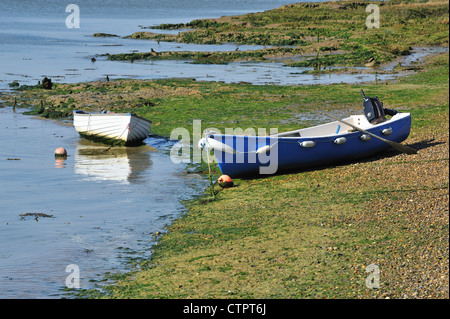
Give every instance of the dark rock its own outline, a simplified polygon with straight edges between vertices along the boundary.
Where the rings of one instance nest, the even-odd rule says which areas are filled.
[[[51,90],[52,88],[53,83],[52,83],[51,79],[50,79],[46,77],[44,77],[44,80],[43,78],[41,86],[44,90],[45,89]]]

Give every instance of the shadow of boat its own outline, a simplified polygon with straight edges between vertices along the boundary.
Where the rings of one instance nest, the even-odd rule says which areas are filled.
[[[375,162],[382,159],[391,158],[403,153],[393,148],[389,148],[384,151],[380,153],[369,156],[369,157],[352,160],[347,160],[330,163],[326,165],[319,165],[306,168],[291,169],[285,170],[280,170],[272,176],[275,176],[297,174],[304,172],[313,171],[318,171],[330,168],[340,167],[344,167],[352,164],[359,163],[370,163]],[[440,145],[445,144],[445,142],[439,142],[434,139],[426,139],[410,144],[404,144],[415,149],[419,152],[422,150],[432,147]],[[258,175],[254,176],[244,176],[240,177],[241,179],[248,180],[258,179],[270,176],[270,175],[265,176],[263,175]]]

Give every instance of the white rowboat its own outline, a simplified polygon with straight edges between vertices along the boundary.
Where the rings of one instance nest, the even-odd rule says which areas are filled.
[[[139,145],[148,136],[150,128],[151,121],[131,113],[87,113],[83,111],[77,110],[73,112],[73,124],[77,132],[84,138],[112,145]]]

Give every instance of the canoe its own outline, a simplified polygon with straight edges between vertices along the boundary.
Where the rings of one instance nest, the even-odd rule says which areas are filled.
[[[382,152],[390,147],[386,142],[357,130],[349,125],[344,124],[340,121],[333,121],[325,124],[267,136],[230,135],[212,133],[208,134],[198,142],[198,147],[208,150],[212,150],[222,173],[234,177],[274,174],[287,171],[298,170],[356,160]],[[370,123],[365,115],[352,115],[341,120],[386,140],[399,143],[405,140],[409,135],[411,126],[411,117],[409,113],[397,113],[389,119],[377,124]]]
[[[115,145],[126,145],[126,146],[143,144],[141,143],[148,136],[151,123],[149,120],[132,113],[87,113],[83,111],[77,110],[73,112],[73,125],[81,137],[106,144]]]

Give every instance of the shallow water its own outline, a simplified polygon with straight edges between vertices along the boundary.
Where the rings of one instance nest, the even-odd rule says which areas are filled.
[[[239,63],[231,63],[227,65],[212,65],[192,64],[187,61],[157,61],[131,62],[109,61],[102,55],[107,53],[112,54],[136,52],[163,51],[226,51],[254,49],[260,49],[261,46],[227,44],[223,45],[201,45],[120,38],[141,30],[141,26],[152,26],[164,23],[184,23],[200,18],[212,18],[228,15],[235,15],[271,9],[286,4],[300,2],[289,0],[260,0],[256,1],[236,0],[221,1],[217,0],[175,0],[163,1],[149,0],[145,1],[137,0],[124,1],[110,0],[93,1],[81,0],[76,2],[80,9],[80,29],[67,29],[65,20],[69,14],[65,12],[67,3],[50,2],[42,0],[25,0],[21,1],[5,0],[1,2],[0,19],[0,90],[8,90],[10,83],[17,82],[21,85],[35,85],[45,77],[51,78],[53,82],[73,83],[105,79],[130,78],[148,79],[183,78],[231,83],[246,82],[254,84],[302,85],[344,83],[359,83],[371,81],[383,81],[395,78],[398,74],[376,74],[376,69],[364,68],[368,73],[324,74],[316,75],[302,73],[313,68],[304,68],[285,67],[283,63],[274,61],[270,63],[259,62]],[[113,34],[121,37],[104,38],[91,37],[98,32]],[[420,54],[405,59],[415,60]],[[308,2],[314,0],[302,0]],[[94,56],[96,61],[92,62]]]
[[[73,2],[80,7],[80,28],[66,28],[66,18],[70,15],[65,10],[69,2],[51,2],[43,0],[2,0],[0,6],[0,89],[9,89],[9,83],[16,81],[21,84],[34,85],[45,76],[50,77],[53,82],[66,82],[70,83],[99,80],[110,74],[110,79],[132,77],[136,76],[152,78],[153,73],[164,72],[164,67],[144,70],[130,64],[107,61],[92,63],[90,59],[98,54],[132,52],[149,52],[151,48],[158,51],[177,50],[233,50],[237,46],[199,46],[186,44],[160,43],[139,40],[116,38],[96,38],[91,35],[98,32],[114,34],[123,37],[142,30],[140,26],[150,26],[165,23],[184,23],[200,18],[211,18],[266,10],[297,1],[287,0],[260,0],[256,1],[238,0],[170,0],[166,1],[148,0],[131,0],[127,1],[109,0],[90,1],[80,0]],[[185,63],[186,68],[180,71],[189,77],[191,65]],[[242,50],[249,47],[242,45]]]
[[[66,279],[71,273],[66,271],[67,265],[74,264],[80,268],[80,288],[90,288],[108,272],[116,273],[126,270],[126,261],[132,258],[148,257],[155,238],[152,234],[163,230],[164,226],[183,213],[184,209],[180,201],[200,193],[206,182],[198,176],[183,174],[185,167],[171,163],[168,153],[171,144],[162,139],[150,138],[145,140],[147,145],[136,148],[118,148],[105,152],[105,147],[80,139],[71,124],[39,119],[21,114],[22,110],[13,112],[12,108],[0,108],[0,294],[0,298],[58,298],[64,295]],[[55,159],[54,150],[61,146],[66,148],[69,156],[64,160]],[[20,217],[26,213],[52,215],[52,217]]]

